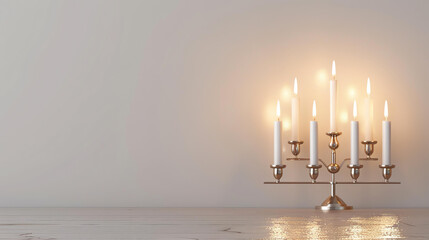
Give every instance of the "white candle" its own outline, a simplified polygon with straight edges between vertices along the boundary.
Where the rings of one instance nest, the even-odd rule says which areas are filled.
[[[391,122],[387,120],[388,116],[388,106],[387,101],[386,99],[385,104],[384,111],[385,121],[382,122],[382,165],[391,165]]]
[[[364,100],[364,116],[363,120],[364,134],[364,140],[368,141],[372,141],[373,139],[373,106],[371,98],[371,89],[370,80],[368,77],[367,84],[367,95]]]
[[[313,105],[313,121],[310,121],[310,165],[318,165],[318,123],[316,120],[316,103],[314,100]]]
[[[337,131],[336,122],[336,111],[337,91],[337,80],[335,79],[336,73],[335,61],[333,61],[332,68],[332,74],[333,78],[334,79],[330,80],[330,132],[335,132]]]
[[[293,141],[299,141],[299,102],[298,91],[297,78],[295,78],[294,83],[294,95],[292,98],[291,104],[293,105],[291,107],[292,111],[292,129],[291,136]]]
[[[356,100],[355,99],[353,106],[353,121],[351,121],[351,139],[350,164],[353,165],[359,165],[359,123],[357,120],[356,122],[357,112]]]
[[[274,122],[274,165],[281,165],[282,163],[282,123],[280,120],[280,104],[278,99],[277,106],[277,121]]]

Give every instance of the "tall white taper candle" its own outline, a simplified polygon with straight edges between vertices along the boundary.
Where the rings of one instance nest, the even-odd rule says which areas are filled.
[[[385,104],[384,111],[385,121],[382,122],[382,165],[391,165],[391,122],[387,120],[388,116],[388,104],[386,99]]]
[[[277,121],[274,122],[274,165],[281,165],[282,163],[282,123],[280,120],[280,103],[278,99],[277,104]]]
[[[336,70],[335,61],[333,61],[332,68],[332,74],[333,78],[334,79],[330,80],[330,132],[335,132],[337,131],[336,122],[336,116],[337,88],[337,81],[335,78],[336,74]]]
[[[293,105],[291,107],[292,111],[292,127],[291,136],[293,141],[299,141],[299,100],[298,91],[297,78],[295,78],[294,83],[294,95],[292,98],[291,104]]]
[[[371,89],[370,78],[368,78],[367,83],[367,95],[364,100],[364,112],[363,116],[364,140],[368,141],[372,141],[373,139],[373,106],[371,96]]]
[[[314,100],[313,105],[313,121],[310,121],[310,165],[318,165],[318,123],[316,120],[316,103]]]
[[[354,120],[352,121],[351,122],[351,141],[350,160],[351,158],[350,164],[353,165],[359,165],[359,123],[356,119],[357,115],[357,110],[356,101],[355,99],[353,106],[353,116]]]

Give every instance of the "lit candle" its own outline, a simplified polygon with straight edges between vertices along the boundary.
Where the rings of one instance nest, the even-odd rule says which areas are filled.
[[[351,139],[350,164],[353,165],[359,165],[359,123],[356,119],[357,115],[357,108],[356,101],[355,99],[353,106],[353,121],[351,121]]]
[[[316,120],[316,103],[317,102],[313,101],[313,121],[310,121],[310,165],[318,165],[318,124]]]
[[[297,78],[295,78],[294,83],[294,95],[292,98],[291,104],[293,105],[291,107],[292,111],[292,129],[291,136],[293,141],[299,141],[299,102],[298,91]]]
[[[391,123],[388,119],[388,104],[386,99],[385,103],[384,110],[385,121],[382,122],[382,165],[391,165]]]
[[[280,120],[280,103],[278,99],[277,104],[277,121],[274,122],[274,165],[281,165],[282,161],[282,123]]]
[[[333,61],[332,68],[332,74],[333,78],[334,79],[330,80],[330,132],[335,132],[337,131],[336,122],[336,113],[337,85],[337,80],[335,79],[336,75],[336,70],[335,61]]]
[[[363,120],[364,128],[364,140],[367,141],[372,141],[373,139],[373,106],[371,98],[371,89],[370,80],[368,77],[367,84],[367,95],[364,100],[364,116]]]

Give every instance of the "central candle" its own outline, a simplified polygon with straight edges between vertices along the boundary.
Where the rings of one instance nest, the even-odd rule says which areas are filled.
[[[356,101],[355,99],[353,106],[353,121],[351,121],[351,143],[350,160],[350,164],[354,166],[360,165],[359,164],[359,124],[357,120],[356,121],[357,114],[357,110]]]
[[[291,102],[292,106],[291,105],[292,113],[292,134],[291,132],[292,141],[299,141],[299,100],[298,91],[297,78],[295,78],[294,83],[294,95]]]
[[[372,128],[373,122],[373,107],[371,97],[371,87],[370,80],[368,77],[367,84],[367,95],[364,100],[364,116],[363,120],[364,136],[364,140],[367,141],[372,141],[373,139],[373,126]]]
[[[337,80],[335,79],[336,75],[336,70],[335,61],[333,61],[332,68],[332,74],[333,78],[334,79],[330,80],[330,132],[335,132],[337,131],[336,122],[336,112],[337,92]]]

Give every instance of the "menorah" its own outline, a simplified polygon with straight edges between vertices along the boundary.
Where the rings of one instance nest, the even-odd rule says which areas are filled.
[[[364,165],[346,165],[350,170],[350,175],[353,181],[347,182],[336,182],[336,175],[340,170],[345,162],[349,161],[351,158],[346,158],[339,164],[337,163],[336,154],[336,150],[339,146],[338,136],[340,136],[342,132],[329,132],[325,134],[330,137],[329,147],[331,150],[331,164],[326,164],[322,159],[318,159],[318,162],[322,163],[331,175],[331,180],[328,182],[320,182],[316,181],[318,177],[320,168],[322,168],[322,164],[314,165],[309,165],[305,166],[309,169],[309,174],[311,181],[305,182],[299,182],[295,181],[283,182],[280,181],[283,175],[286,165],[273,165],[269,166],[273,169],[273,175],[276,181],[272,182],[264,182],[264,184],[330,184],[330,195],[320,206],[316,206],[316,209],[320,209],[325,211],[334,210],[346,210],[353,209],[353,207],[346,204],[336,193],[336,184],[400,184],[400,182],[390,182],[389,180],[392,175],[392,170],[396,165],[378,165],[382,170],[382,175],[385,181],[375,182],[362,182],[358,181],[360,170]],[[301,145],[305,142],[301,141],[290,141],[288,142],[291,146],[291,151],[294,157],[285,159],[289,161],[306,161],[310,159],[297,157],[299,156]],[[365,158],[359,158],[359,160],[368,161],[376,161],[379,159],[371,157],[374,151],[374,146],[378,141],[363,141],[361,142],[364,146],[364,149],[366,156]]]

